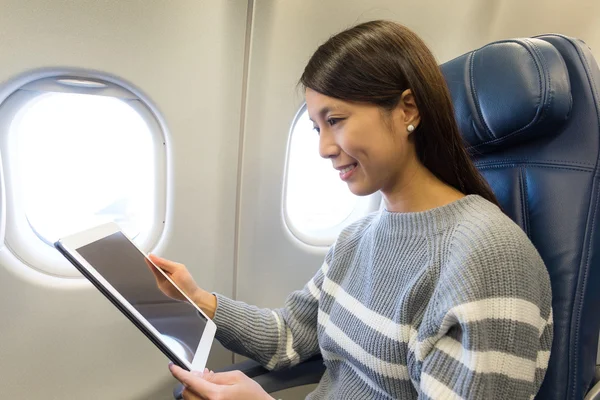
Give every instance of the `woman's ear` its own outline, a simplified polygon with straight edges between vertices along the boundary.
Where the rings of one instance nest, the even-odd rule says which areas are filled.
[[[399,122],[403,125],[404,131],[410,124],[415,128],[419,125],[420,121],[420,115],[413,95],[411,89],[408,89],[403,92],[399,101],[396,107],[397,111],[399,111],[400,120]]]

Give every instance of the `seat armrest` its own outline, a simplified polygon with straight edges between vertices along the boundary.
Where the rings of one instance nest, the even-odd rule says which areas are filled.
[[[257,362],[253,360],[246,360],[239,363],[233,364],[223,368],[213,371],[216,372],[227,372],[237,370],[239,370],[249,377],[254,378],[261,375],[267,374],[272,371],[265,368]]]
[[[261,385],[266,392],[271,393],[294,387],[318,383],[323,375],[325,368],[321,355],[319,355],[305,361],[293,367],[274,371],[252,377],[254,380]]]
[[[322,358],[319,354],[293,367],[275,371],[269,371],[253,360],[248,360],[220,369],[214,372],[224,372],[228,371],[239,370],[260,384],[266,392],[271,393],[290,388],[304,385],[318,383],[325,370]],[[173,392],[174,398],[178,400],[182,399],[183,386],[180,384],[175,387]]]
[[[596,365],[596,371],[594,381],[594,385],[585,396],[584,400],[600,400],[600,366]]]
[[[584,399],[585,400],[600,400],[600,382],[597,382],[586,395]]]

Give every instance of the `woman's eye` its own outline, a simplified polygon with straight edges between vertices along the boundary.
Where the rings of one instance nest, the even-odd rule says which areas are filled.
[[[313,126],[313,129],[319,134],[320,134],[320,130],[319,127],[315,126]]]
[[[341,120],[338,118],[330,118],[326,121],[328,122],[330,126],[332,126],[339,122]]]

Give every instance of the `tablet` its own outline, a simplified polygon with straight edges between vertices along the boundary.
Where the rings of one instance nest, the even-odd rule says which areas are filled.
[[[56,248],[109,300],[137,327],[175,364],[187,370],[204,370],[216,330],[216,325],[173,282],[162,270],[154,265],[120,229],[116,223],[108,223],[61,239],[54,244]],[[192,307],[196,310],[202,326],[198,345],[191,363],[186,359],[178,355],[170,346],[169,342],[163,338],[158,325],[153,325],[148,309],[148,303],[164,303],[173,301],[158,289],[153,275],[149,269],[151,265],[166,277],[168,282],[181,292]],[[139,282],[146,282],[142,289]],[[147,284],[150,278],[154,285]]]

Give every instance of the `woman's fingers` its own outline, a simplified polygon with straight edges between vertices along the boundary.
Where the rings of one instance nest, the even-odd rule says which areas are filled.
[[[215,384],[204,379],[173,364],[169,366],[170,371],[174,377],[178,380],[187,388],[191,391],[201,396],[200,398],[210,398],[211,395],[215,393],[218,388]]]
[[[203,375],[203,379],[212,383],[219,385],[232,385],[238,383],[242,379],[246,377],[239,369],[234,371],[222,372],[218,373],[210,372]]]
[[[209,400],[221,399],[232,400],[242,399],[249,400],[256,400],[273,399],[259,384],[248,377],[240,371],[234,371],[219,373],[215,373],[211,371],[203,374],[197,371],[188,372],[172,364],[169,367],[174,377],[183,383],[190,396],[199,396],[198,398]],[[194,397],[189,397],[189,399],[197,399]]]
[[[153,263],[158,267],[170,273],[174,273],[175,272],[183,266],[183,264],[177,263],[152,254],[148,256]]]
[[[145,260],[145,261],[148,267],[153,274],[158,284],[159,284],[166,280],[166,279],[163,274],[161,274],[151,262],[146,259]]]

